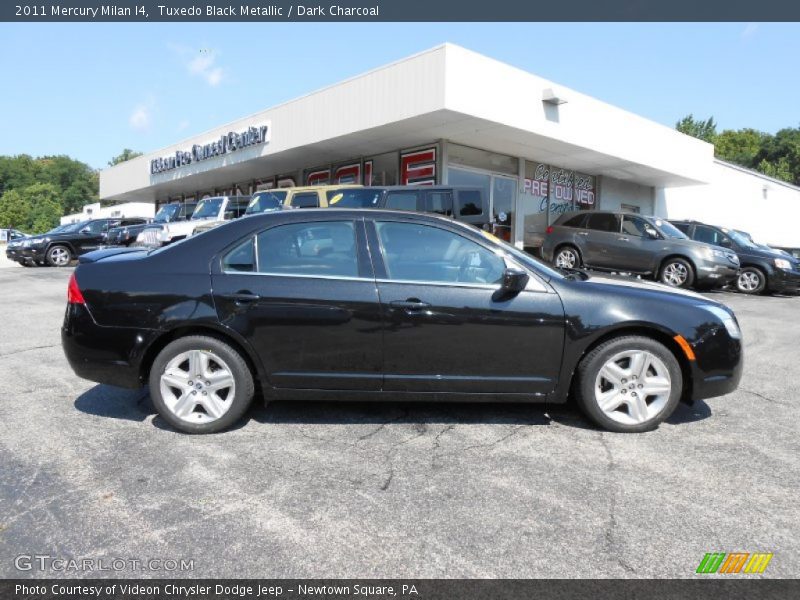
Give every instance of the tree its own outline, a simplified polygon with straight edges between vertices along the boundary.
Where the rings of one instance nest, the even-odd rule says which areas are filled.
[[[782,157],[775,163],[768,162],[765,158],[757,166],[757,170],[768,176],[788,182],[794,182],[795,178],[792,172],[789,162],[786,157]]]
[[[705,120],[695,120],[692,114],[690,114],[676,123],[676,129],[684,134],[689,135],[710,143],[713,143],[716,136],[716,124],[712,116]]]
[[[770,136],[763,132],[748,128],[737,130],[724,130],[714,139],[715,155],[720,158],[746,167],[755,168],[758,164],[756,157],[767,140]]]
[[[132,159],[142,155],[142,152],[134,151],[128,148],[124,148],[122,153],[112,158],[108,163],[109,166],[114,166],[121,163]]]
[[[28,224],[29,231],[36,233],[48,231],[58,224],[63,212],[63,208],[59,199],[59,190],[55,185],[46,183],[37,183],[23,189],[21,193],[23,203],[27,203],[29,207]]]
[[[0,196],[0,227],[27,230],[29,226],[31,209],[29,201],[25,198],[16,190],[10,190]]]

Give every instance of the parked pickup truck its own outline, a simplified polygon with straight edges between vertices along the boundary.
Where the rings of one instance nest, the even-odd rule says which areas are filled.
[[[188,220],[180,220],[163,223],[154,222],[146,226],[137,237],[137,245],[144,245],[154,247],[163,246],[181,240],[192,234],[199,224],[209,221],[222,221],[237,218],[244,214],[250,201],[250,196],[218,196],[203,199],[199,202]]]

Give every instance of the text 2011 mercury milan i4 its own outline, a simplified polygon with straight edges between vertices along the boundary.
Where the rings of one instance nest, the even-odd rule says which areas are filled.
[[[726,394],[737,388],[743,365],[741,334],[735,316],[727,307],[694,293],[657,284],[557,270],[473,227],[432,215],[383,210],[312,209],[304,211],[279,211],[237,220],[155,251],[125,248],[102,250],[83,256],[70,281],[61,343],[76,374],[97,382],[134,388],[147,384],[158,413],[175,428],[194,433],[219,431],[240,420],[258,388],[265,400],[435,400],[563,403],[571,392],[592,421],[611,431],[638,432],[654,429],[679,403]]]

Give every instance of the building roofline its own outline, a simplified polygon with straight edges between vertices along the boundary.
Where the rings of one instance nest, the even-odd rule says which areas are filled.
[[[772,177],[758,171],[727,161],[715,157],[714,162],[724,166],[765,180],[788,188],[794,191],[800,191],[800,186],[794,184],[789,182]]]

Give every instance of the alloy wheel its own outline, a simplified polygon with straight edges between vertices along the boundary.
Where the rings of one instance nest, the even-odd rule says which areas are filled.
[[[675,262],[676,263],[671,263],[664,268],[663,275],[663,282],[675,287],[679,287],[685,284],[689,275],[688,270],[685,265]]]
[[[562,249],[557,255],[555,263],[557,267],[562,268],[575,268],[577,264],[578,260],[577,254],[573,250],[569,249]]]
[[[595,383],[595,400],[598,406],[608,418],[626,425],[638,425],[655,418],[664,408],[669,400],[672,388],[672,384],[668,368],[663,361],[654,354],[644,350],[632,350],[618,353],[608,359],[598,373]]]
[[[68,265],[71,259],[70,252],[65,248],[61,246],[57,246],[52,248],[49,252],[49,257],[53,265],[60,267]]]
[[[747,292],[752,292],[759,288],[761,281],[759,275],[752,271],[746,271],[739,274],[738,279],[738,285],[741,290]]]
[[[160,378],[160,391],[167,409],[178,418],[189,423],[209,423],[221,418],[231,407],[235,393],[235,382],[232,370],[219,356],[208,350],[191,350],[179,354],[168,362]]]

